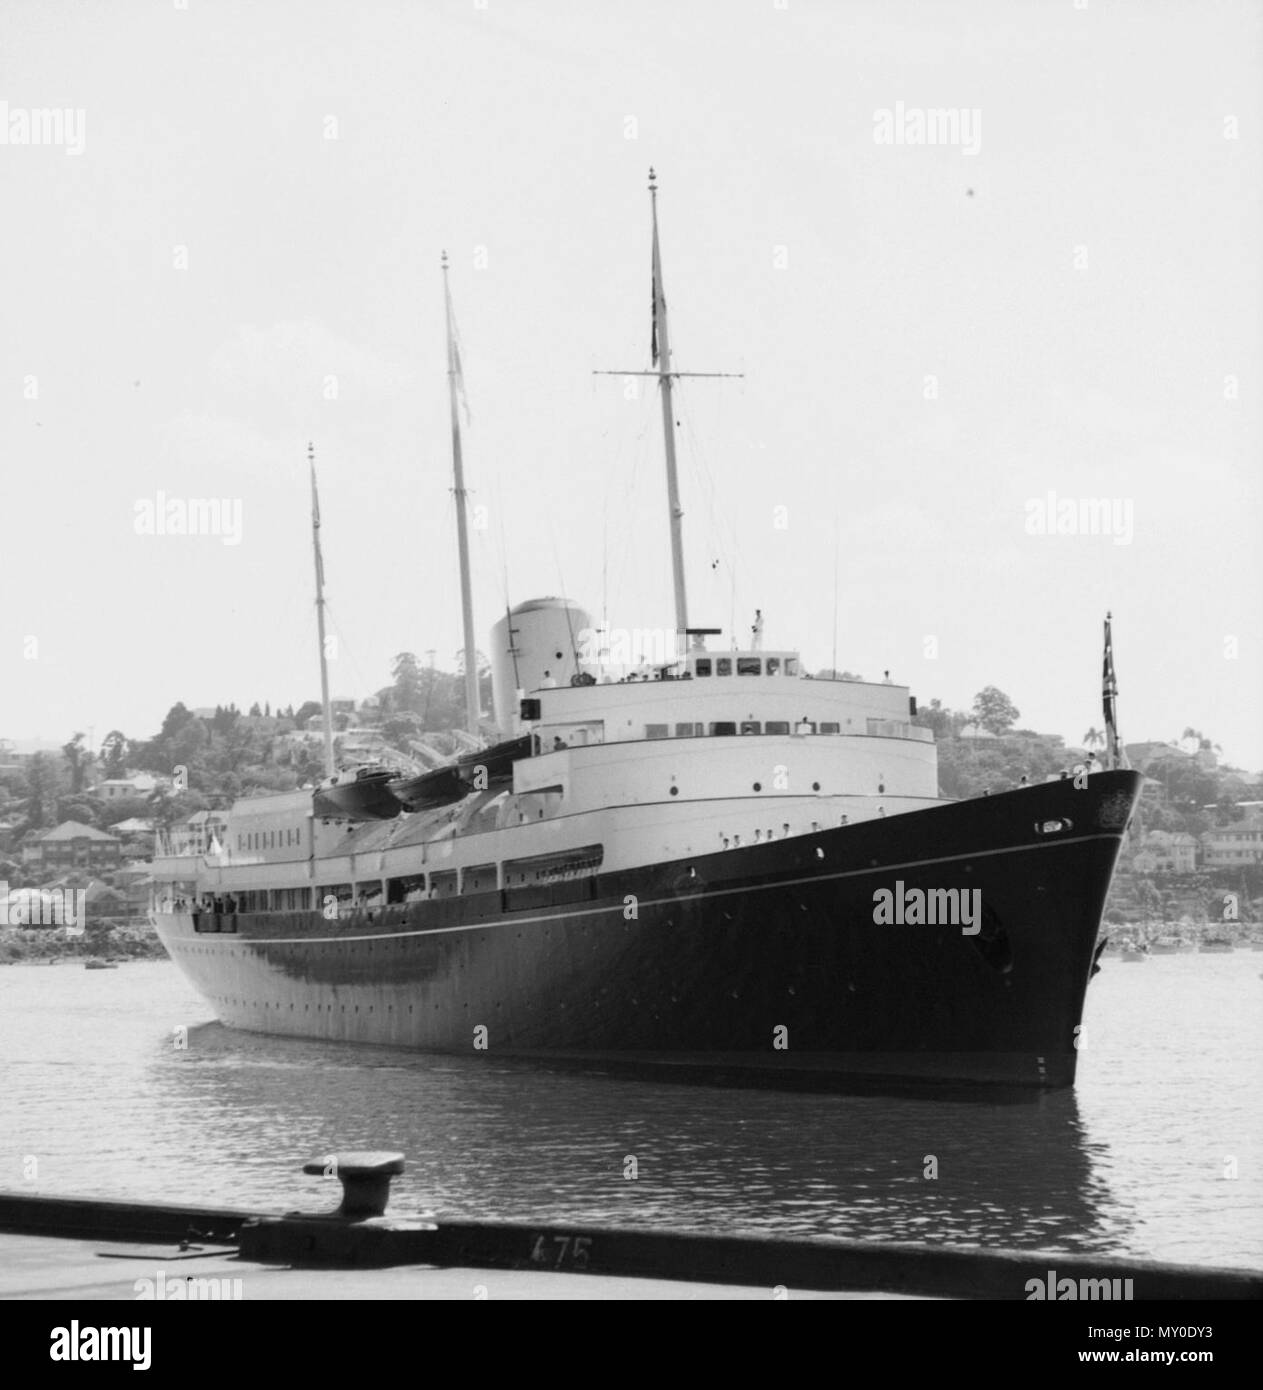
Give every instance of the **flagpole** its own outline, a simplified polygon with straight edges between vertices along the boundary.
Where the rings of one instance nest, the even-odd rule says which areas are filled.
[[[1107,611],[1104,627],[1103,690],[1103,709],[1109,758],[1108,767],[1113,770],[1126,764],[1125,755],[1122,751],[1117,725],[1117,684],[1113,658],[1111,625],[1112,613]]]
[[[668,323],[662,279],[656,200],[657,194],[656,175],[651,167],[649,176],[653,229],[652,241],[653,323],[652,351],[654,363],[658,368],[666,458],[668,500],[678,650],[682,655],[686,648],[688,622],[682,535],[682,510],[680,505],[676,456]]]
[[[320,543],[320,518],[316,474],[314,464],[314,445],[309,442],[308,450],[312,503],[312,524],[316,588],[316,597],[322,702],[322,716],[325,768],[326,776],[333,776],[336,770],[335,765],[331,707],[328,678],[325,626],[325,603],[323,587],[323,567]]]
[[[466,725],[469,733],[477,737],[479,733],[480,713],[467,529],[466,503],[458,403],[458,391],[464,389],[458,350],[455,343],[454,322],[448,278],[448,260],[445,250],[442,254],[446,319],[449,388],[452,439],[453,467],[461,589],[465,666],[464,682],[465,686]]]

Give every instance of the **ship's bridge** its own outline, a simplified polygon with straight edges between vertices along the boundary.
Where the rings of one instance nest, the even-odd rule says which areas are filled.
[[[601,743],[657,739],[806,734],[865,735],[933,743],[933,732],[910,722],[916,710],[908,687],[886,682],[812,678],[803,674],[797,652],[737,651],[718,653],[696,651],[674,664],[642,670],[619,679],[536,689],[523,703],[523,727],[535,732],[537,754]]]

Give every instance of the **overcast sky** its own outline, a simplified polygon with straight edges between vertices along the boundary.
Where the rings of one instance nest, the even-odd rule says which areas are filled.
[[[0,19],[2,339],[0,343],[0,737],[151,736],[171,703],[298,703],[318,693],[305,450],[317,445],[337,695],[381,687],[400,649],[451,668],[461,637],[450,475],[440,249],[448,249],[471,417],[465,440],[471,502],[487,510],[474,544],[476,621],[481,647],[506,601],[564,592],[616,627],[673,626],[662,445],[655,395],[592,371],[649,366],[649,165],[655,165],[675,366],[745,376],[682,384],[681,474],[692,622],[745,633],[761,607],[767,646],[800,648],[810,670],[824,667],[836,664],[958,707],[989,683],[1010,694],[1027,726],[1077,739],[1100,720],[1101,618],[1113,609],[1123,736],[1169,740],[1194,724],[1249,770],[1263,767],[1263,295],[1260,284],[1263,7],[1215,0],[847,0],[640,0],[635,4],[502,0],[74,4],[9,0]],[[136,519],[163,497],[240,505],[241,537],[138,534]],[[1031,534],[1051,491],[1060,500],[1110,499],[1110,534]],[[68,112],[57,144],[19,143],[41,109]],[[954,112],[933,143],[912,143],[925,110]]]

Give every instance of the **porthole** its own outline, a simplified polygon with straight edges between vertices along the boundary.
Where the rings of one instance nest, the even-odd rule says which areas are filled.
[[[812,790],[818,792],[820,789],[820,782],[813,782],[812,786]]]
[[[761,792],[762,787],[760,782],[754,782],[753,785],[753,790],[756,792]]]
[[[674,796],[678,795],[678,787],[674,786],[670,786],[670,795]]]

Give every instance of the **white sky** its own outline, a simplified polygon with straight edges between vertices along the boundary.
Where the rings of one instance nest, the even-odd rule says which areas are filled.
[[[681,461],[692,622],[741,631],[764,609],[766,645],[800,647],[811,670],[833,663],[835,553],[840,571],[838,665],[962,707],[986,683],[1007,691],[1030,726],[1076,739],[1100,718],[1100,619],[1112,607],[1124,737],[1170,739],[1195,724],[1247,769],[1263,768],[1263,346],[1261,327],[1263,7],[1256,3],[1024,0],[587,2],[134,3],[106,6],[10,0],[0,21],[0,102],[84,111],[84,151],[0,144],[3,336],[0,340],[0,736],[66,739],[77,728],[151,736],[171,703],[298,703],[318,692],[304,450],[318,447],[329,604],[341,643],[334,692],[360,695],[385,683],[396,651],[434,649],[449,669],[461,640],[452,514],[439,250],[448,248],[473,422],[465,436],[469,486],[490,523],[474,540],[479,644],[504,605],[506,561],[512,601],[563,591],[620,627],[673,626],[658,407],[592,369],[649,366],[649,164],[658,168],[666,288],[677,368],[745,372],[744,380],[684,383]],[[136,535],[135,506],[157,496],[240,500],[244,539]],[[1131,504],[1132,539],[1028,535],[1026,503],[1049,493]],[[896,106],[979,111],[981,148],[875,144],[873,113]]]

